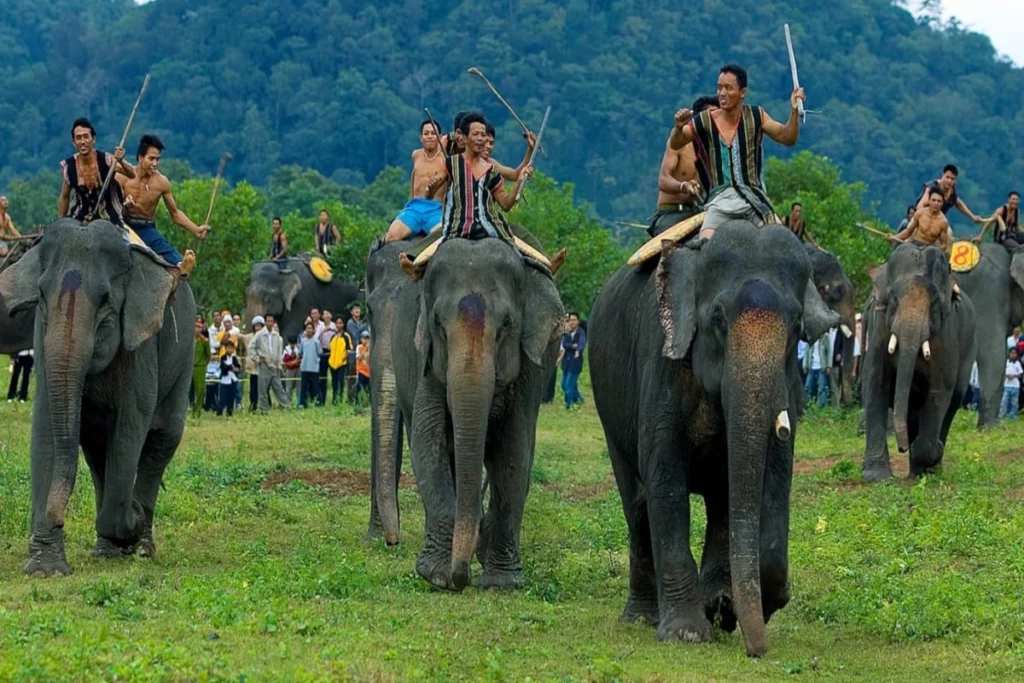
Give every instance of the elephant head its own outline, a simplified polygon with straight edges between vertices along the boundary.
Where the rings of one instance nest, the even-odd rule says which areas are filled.
[[[540,377],[545,359],[550,360],[564,323],[564,310],[552,278],[527,265],[512,246],[494,239],[474,241],[458,239],[443,243],[431,259],[422,280],[419,316],[415,336],[422,360],[422,372],[444,386],[453,435],[456,504],[452,552],[452,584],[459,591],[469,583],[469,564],[475,548],[481,513],[482,470],[490,416],[494,410],[516,409],[516,405],[495,405],[496,396],[505,401],[525,384],[524,376]]]
[[[842,349],[842,380],[844,401],[852,400],[852,379],[854,344],[855,317],[856,313],[854,288],[835,255],[808,244],[806,246],[812,269],[812,279],[819,293],[826,305],[840,316],[839,329],[843,336]]]
[[[729,500],[730,563],[735,610],[744,635],[748,654],[761,655],[766,648],[760,562],[760,526],[778,521],[764,518],[763,498],[767,470],[786,471],[785,510],[777,510],[770,501],[771,516],[785,515],[788,525],[788,486],[792,457],[792,430],[790,415],[797,415],[801,390],[795,352],[799,338],[817,339],[838,322],[838,316],[827,308],[810,281],[811,269],[806,251],[788,230],[774,226],[758,229],[746,222],[734,221],[721,226],[714,237],[699,249],[677,248],[663,254],[656,277],[661,321],[665,336],[663,356],[686,362],[707,401],[717,408],[726,435]]]
[[[888,340],[878,339],[878,343],[887,343],[888,354],[896,356],[896,376],[893,418],[899,452],[906,452],[909,448],[907,417],[910,390],[920,354],[926,364],[931,360],[933,349],[939,352],[939,334],[952,310],[953,283],[947,257],[941,249],[931,246],[923,248],[910,244],[902,244],[892,252],[883,272],[874,280],[876,302],[884,302],[886,329],[889,333]]]
[[[250,276],[250,283],[246,293],[246,319],[251,320],[253,316],[270,314],[280,319],[284,313],[291,310],[293,302],[302,288],[300,276],[293,270],[283,273],[275,262],[258,262],[252,265]]]
[[[42,353],[42,366],[55,452],[55,472],[48,508],[58,526],[74,484],[77,465],[83,391],[87,378],[105,371],[122,350],[131,352],[160,331],[164,320],[165,307],[175,285],[176,276],[137,247],[130,247],[118,228],[102,220],[83,226],[75,220],[61,219],[48,228],[44,238],[17,263],[0,273],[0,296],[11,313],[36,307],[36,351]]]

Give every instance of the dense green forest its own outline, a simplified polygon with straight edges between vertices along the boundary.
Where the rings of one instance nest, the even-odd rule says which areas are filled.
[[[482,107],[499,127],[498,156],[516,162],[524,149],[515,123],[467,68],[480,67],[527,121],[538,126],[544,106],[554,107],[540,170],[567,182],[606,219],[643,220],[653,209],[657,168],[674,109],[713,89],[718,67],[728,60],[747,65],[750,73],[750,100],[783,117],[791,84],[781,24],[791,22],[809,107],[824,112],[809,119],[798,146],[833,160],[846,178],[865,181],[864,201],[893,223],[921,186],[951,160],[963,167],[962,194],[976,212],[990,212],[1024,171],[1024,159],[1014,153],[1024,145],[1024,72],[998,60],[987,37],[913,15],[889,0],[693,0],[503,0],[493,3],[465,0],[379,0],[371,4],[339,0],[158,0],[139,7],[129,0],[8,0],[0,34],[0,187],[49,167],[72,151],[67,128],[75,115],[91,115],[107,148],[116,142],[144,73],[152,73],[152,85],[135,127],[163,135],[170,156],[188,160],[195,171],[212,172],[224,150],[235,154],[228,175],[265,188],[282,164],[311,168],[340,185],[361,186],[388,166],[407,166],[424,106],[447,123],[458,108]],[[768,153],[786,156],[790,151],[770,143]]]

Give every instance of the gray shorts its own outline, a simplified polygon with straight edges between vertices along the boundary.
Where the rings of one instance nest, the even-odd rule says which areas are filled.
[[[703,229],[714,229],[731,220],[746,220],[759,227],[764,225],[764,221],[758,213],[734,188],[730,187],[722,191],[705,204],[705,215],[703,223]]]

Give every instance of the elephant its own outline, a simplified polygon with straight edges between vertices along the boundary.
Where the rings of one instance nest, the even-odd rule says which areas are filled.
[[[526,262],[513,246],[494,237],[479,240],[453,239],[443,242],[431,258],[419,284],[410,280],[399,287],[392,327],[392,355],[400,410],[410,428],[411,460],[425,511],[425,544],[417,559],[417,573],[434,587],[461,592],[471,581],[470,563],[475,551],[483,566],[478,588],[516,589],[523,586],[520,534],[535,448],[536,424],[545,381],[555,364],[565,311],[551,275]],[[482,469],[486,467],[491,496],[486,516],[482,518]]]
[[[392,329],[394,325],[400,287],[409,281],[400,266],[399,255],[409,248],[407,243],[393,242],[380,246],[375,246],[368,257],[365,286],[368,314],[367,318],[373,346],[370,356],[371,454],[371,512],[366,541],[383,535],[388,545],[397,545],[400,539],[397,494],[402,462],[403,433],[408,434],[407,415],[403,414],[398,403],[395,371],[392,356]]]
[[[976,351],[975,336],[975,311],[971,299],[963,293],[956,294],[946,254],[938,247],[905,243],[897,246],[873,279],[873,292],[865,311],[865,330],[867,342],[863,355],[862,387],[866,441],[862,475],[866,481],[879,481],[892,476],[887,441],[888,410],[892,408],[894,430],[899,452],[909,452],[910,476],[915,477],[934,470],[941,462],[949,429],[967,386]]]
[[[855,317],[856,313],[854,287],[834,254],[807,244],[806,248],[812,269],[812,279],[826,305],[840,316],[840,331],[844,337],[841,345],[842,371],[839,396],[834,396],[834,403],[849,406],[853,404],[852,374],[853,370]]]
[[[152,530],[154,512],[163,474],[181,441],[186,415],[194,345],[195,302],[190,287],[148,250],[127,243],[120,229],[103,220],[84,225],[72,219],[61,219],[51,225],[37,246],[0,275],[0,295],[10,312],[36,308],[34,342],[37,366],[31,444],[32,514],[27,575],[41,577],[71,574],[65,553],[63,519],[76,479],[79,445],[83,451],[94,482],[97,514],[95,556],[114,557],[134,553],[152,557],[156,550]]]
[[[741,626],[748,656],[762,656],[766,650],[765,623],[788,602],[788,525],[796,420],[803,400],[796,348],[799,337],[816,339],[838,323],[838,315],[828,309],[810,280],[811,264],[797,237],[781,225],[758,228],[749,222],[732,220],[719,227],[712,239],[684,246],[667,245],[656,265],[625,266],[616,272],[600,292],[590,315],[589,340],[592,389],[629,531],[630,555],[629,595],[621,620],[657,624],[658,640],[710,641],[716,617],[727,632]],[[690,493],[704,496],[708,528],[699,572],[690,549]]]
[[[274,261],[263,261],[254,263],[251,269],[249,283],[246,294],[246,320],[251,320],[254,316],[273,315],[277,321],[283,338],[287,339],[293,336],[301,336],[305,319],[313,308],[330,311],[336,315],[360,299],[359,284],[344,282],[336,278],[329,283],[324,283],[314,278],[305,262],[298,258],[288,258],[286,272],[282,272]]]
[[[980,245],[981,258],[977,266],[969,272],[957,273],[955,277],[962,291],[968,295],[974,305],[977,323],[976,334],[978,374],[980,388],[979,395],[978,428],[998,426],[1006,355],[1006,339],[1014,325],[1019,325],[1024,317],[1024,252],[1009,253],[1001,244],[985,243]]]

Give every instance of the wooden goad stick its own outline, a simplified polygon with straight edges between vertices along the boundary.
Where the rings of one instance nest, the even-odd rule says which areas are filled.
[[[130,114],[125,130],[118,146],[123,149],[126,144],[138,109],[149,84],[150,78],[149,73],[144,77],[144,81],[136,101]],[[86,215],[84,222],[91,222],[104,199],[107,190],[113,177],[116,168],[118,164],[116,162],[110,166],[100,191],[96,206]]]
[[[212,192],[207,215],[203,225],[209,226],[220,184],[227,164],[233,158],[230,153],[226,152],[221,156]],[[201,249],[203,241],[201,239],[196,251]]]
[[[536,141],[537,144],[532,151],[526,167],[532,167],[536,155],[541,143],[541,140],[547,125],[551,111],[551,107],[548,106],[545,113]],[[522,183],[520,183],[516,198],[516,202],[522,197],[526,182],[529,179],[524,179]]]
[[[524,133],[529,133],[531,132],[527,125],[526,125],[511,106],[502,96],[493,85],[478,68],[472,67],[467,70],[470,74],[475,75],[482,79],[486,85],[498,99],[506,108],[523,129]],[[538,149],[546,153],[540,145],[538,140]]]

